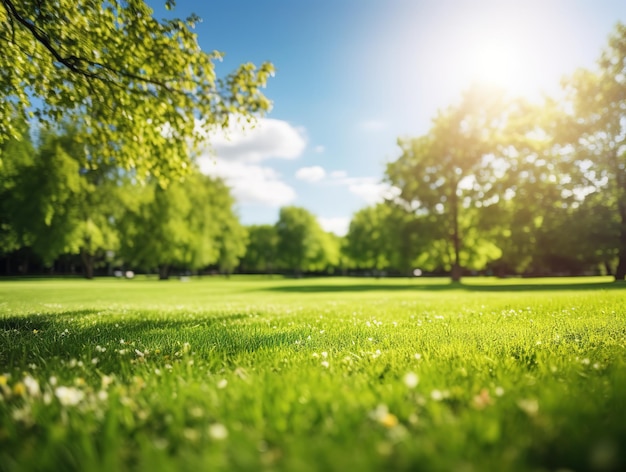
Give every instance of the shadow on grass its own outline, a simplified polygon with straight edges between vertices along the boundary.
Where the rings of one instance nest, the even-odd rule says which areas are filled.
[[[574,290],[578,291],[603,290],[626,290],[626,283],[600,282],[599,283],[543,284],[527,284],[523,283],[515,284],[467,284],[463,283],[419,284],[407,283],[403,285],[391,285],[368,283],[349,285],[335,284],[285,285],[269,287],[260,290],[265,291],[291,293],[320,293],[343,292],[360,292],[383,291],[387,292],[408,291],[430,291],[435,292],[439,291],[464,290],[470,292],[514,292],[537,291],[559,291]]]
[[[222,316],[198,315],[191,318],[175,315],[168,317],[161,312],[143,311],[121,317],[112,312],[106,313],[96,310],[77,310],[60,313],[35,313],[18,316],[0,317],[0,365],[24,368],[28,363],[43,364],[54,358],[66,360],[106,356],[98,352],[96,346],[105,347],[107,354],[115,356],[120,361],[124,360],[118,355],[118,350],[126,350],[131,359],[135,357],[134,350],[160,351],[159,358],[167,357],[175,358],[188,341],[198,356],[220,354],[226,364],[231,356],[293,344],[296,340],[305,338],[310,331],[287,328],[262,332],[267,325],[262,317],[258,320],[263,328],[254,327],[255,315],[235,313]],[[240,323],[241,320],[250,320],[250,323]]]

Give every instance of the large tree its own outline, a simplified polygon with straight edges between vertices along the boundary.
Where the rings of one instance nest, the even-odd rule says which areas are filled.
[[[463,237],[476,232],[468,215],[468,211],[476,212],[476,205],[481,207],[491,202],[495,159],[493,153],[496,148],[494,134],[502,125],[504,109],[500,94],[480,88],[473,88],[464,94],[460,103],[440,113],[433,121],[432,127],[427,134],[417,138],[400,139],[401,156],[387,167],[387,179],[400,190],[399,200],[408,208],[412,208],[417,215],[428,219],[432,237],[431,246],[440,248],[441,260],[450,270],[453,282],[461,279],[463,252],[470,261],[473,249],[477,248],[478,235],[472,234],[475,244],[463,244]]]
[[[23,219],[23,205],[30,196],[22,184],[23,175],[32,168],[35,158],[35,150],[29,134],[30,130],[25,120],[20,120],[14,124],[18,135],[0,143],[0,153],[10,157],[4,162],[0,162],[0,256],[6,257],[6,272],[10,273],[10,254],[24,246],[25,242],[28,238],[20,224]]]
[[[596,71],[580,69],[570,78],[564,82],[567,98],[564,109],[564,113],[568,119],[564,120],[557,139],[565,145],[562,159],[568,159],[571,164],[580,170],[584,178],[572,182],[572,187],[581,193],[600,192],[605,203],[611,207],[615,217],[607,220],[608,224],[618,223],[617,237],[615,244],[618,254],[618,262],[615,274],[616,280],[623,280],[626,276],[626,25],[618,24],[609,39],[608,45],[602,53]]]
[[[222,57],[221,52],[202,52],[193,29],[199,18],[159,20],[154,18],[152,9],[142,0],[0,0],[0,143],[20,133],[14,117],[35,118],[41,123],[73,122],[80,125],[80,139],[90,150],[84,155],[91,166],[114,161],[124,168],[136,168],[140,177],[150,174],[167,179],[188,169],[195,146],[206,139],[208,129],[227,126],[232,116],[249,118],[270,108],[270,102],[261,91],[273,70],[272,64],[265,63],[258,67],[247,62],[225,78],[217,78],[214,62]],[[166,7],[171,8],[175,1],[167,0]],[[7,158],[2,152],[0,160]]]

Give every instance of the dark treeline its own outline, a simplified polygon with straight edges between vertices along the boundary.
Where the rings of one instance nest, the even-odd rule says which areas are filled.
[[[601,56],[596,71],[580,70],[563,81],[559,100],[548,97],[539,103],[509,98],[497,91],[476,86],[465,92],[459,102],[438,113],[426,135],[399,139],[399,157],[387,165],[385,179],[391,188],[386,202],[359,210],[352,218],[347,236],[341,238],[322,230],[315,217],[302,207],[284,207],[276,224],[242,227],[233,209],[234,201],[226,184],[192,169],[183,180],[171,180],[166,187],[158,176],[141,177],[87,153],[73,127],[41,132],[34,144],[28,124],[17,120],[11,125],[20,132],[0,144],[0,270],[6,274],[53,273],[109,274],[117,268],[156,273],[166,279],[170,273],[265,273],[386,274],[409,275],[418,267],[425,273],[451,274],[454,281],[469,273],[540,275],[610,274],[622,281],[626,275],[626,27],[618,24]]]

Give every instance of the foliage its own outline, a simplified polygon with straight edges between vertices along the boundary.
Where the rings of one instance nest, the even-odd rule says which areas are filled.
[[[135,208],[130,208],[120,223],[123,235],[122,248],[122,255],[131,265],[145,269],[158,268],[161,278],[167,278],[171,268],[197,270],[213,264],[217,265],[227,273],[232,271],[245,249],[246,234],[233,212],[233,200],[227,187],[219,180],[205,176],[196,171],[185,179],[163,188],[155,183],[145,188],[140,187],[135,190],[139,203]]]
[[[7,167],[14,170],[4,173],[11,181],[8,207],[12,212],[7,224],[19,238],[16,247],[29,246],[47,265],[51,265],[61,254],[81,254],[86,276],[92,278],[97,256],[103,257],[105,251],[117,249],[118,240],[114,221],[121,213],[120,202],[121,182],[114,168],[103,166],[97,169],[88,169],[81,167],[83,147],[77,142],[73,129],[67,129],[60,135],[44,132],[36,152],[30,148],[31,156],[11,160]]]
[[[592,191],[601,192],[604,200],[611,207],[615,217],[607,219],[607,224],[617,223],[618,227],[617,239],[614,244],[617,249],[619,261],[616,271],[616,279],[623,280],[626,275],[626,123],[624,119],[626,111],[626,25],[619,23],[609,39],[608,45],[602,53],[596,71],[582,69],[578,71],[564,83],[567,99],[564,106],[565,117],[558,138],[561,142],[571,146],[572,152],[565,154],[572,167],[579,170],[583,178],[572,182],[572,187],[585,193]],[[610,233],[608,227],[606,233]]]
[[[471,279],[459,286],[442,279],[334,279],[271,279],[236,276],[230,279],[193,279],[187,284],[146,280],[50,280],[0,282],[0,430],[2,434],[0,461],[3,470],[163,470],[373,471],[388,470],[624,470],[626,430],[624,331],[623,302],[626,288],[604,279],[531,279],[517,280]]]
[[[389,267],[389,241],[386,237],[389,233],[387,218],[389,211],[389,207],[383,203],[378,205],[364,208],[353,215],[346,238],[347,242],[346,248],[346,252],[357,268],[370,268],[380,271]]]
[[[339,249],[337,245],[337,241],[324,232],[314,215],[303,208],[291,206],[280,208],[279,218],[276,224],[276,231],[278,238],[278,249],[283,267],[294,271],[295,275],[299,275],[304,271],[322,271],[333,265],[337,265],[339,254]]]
[[[10,157],[4,162],[0,161],[0,254],[8,254],[20,248],[28,238],[16,225],[16,221],[22,217],[23,207],[29,196],[20,181],[21,175],[33,166],[34,154],[34,148],[29,135],[29,129],[26,122],[17,120],[14,124],[17,136],[0,143],[0,154]]]
[[[463,244],[464,234],[471,228],[462,224],[468,220],[464,215],[471,205],[483,207],[490,203],[495,174],[493,153],[496,149],[496,136],[502,125],[504,107],[501,97],[496,93],[475,87],[465,93],[460,104],[449,108],[436,117],[428,134],[417,138],[399,140],[401,155],[396,161],[389,164],[386,172],[389,182],[400,190],[399,200],[403,201],[405,207],[410,208],[418,215],[425,218],[432,229],[431,246],[436,261],[442,263],[451,270],[453,280],[460,280],[462,258],[470,260],[475,256],[469,253],[476,247],[469,244]]]
[[[245,254],[242,259],[241,263],[242,267],[245,272],[264,272],[270,274],[275,270],[278,257],[278,235],[276,231],[276,226],[267,224],[265,225],[252,225],[247,227],[248,235],[248,243]]]
[[[221,59],[222,53],[201,51],[193,28],[199,18],[159,20],[154,18],[152,9],[142,0],[52,0],[43,2],[36,0],[0,0],[0,42],[3,52],[0,59],[0,142],[20,134],[13,117],[34,118],[40,123],[53,125],[60,122],[80,124],[80,139],[89,149],[89,165],[94,166],[115,161],[118,166],[136,169],[140,178],[150,174],[164,180],[177,176],[190,167],[193,149],[205,141],[208,129],[227,126],[232,116],[249,118],[270,109],[270,103],[261,91],[273,70],[272,64],[265,63],[258,67],[247,62],[225,78],[217,78],[214,62]],[[0,154],[0,162],[7,158]]]

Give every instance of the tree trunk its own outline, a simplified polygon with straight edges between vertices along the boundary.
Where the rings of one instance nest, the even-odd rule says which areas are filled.
[[[84,271],[84,275],[86,279],[93,279],[94,275],[94,268],[95,256],[84,251],[81,251],[80,255],[83,263]]]
[[[168,280],[169,278],[169,266],[166,264],[159,266],[159,280]]]
[[[626,204],[622,202],[619,202],[618,205],[620,216],[620,235],[619,242],[618,261],[618,265],[615,272],[615,281],[624,281],[626,274]]]
[[[454,259],[451,272],[451,278],[452,282],[460,282],[462,273],[462,269],[460,263],[460,242],[458,218],[458,197],[455,190],[452,196],[452,201],[453,233]]]
[[[615,280],[618,281],[624,281],[626,277],[626,254],[620,254],[619,262],[617,268],[615,275]]]

